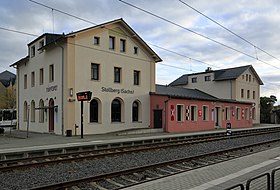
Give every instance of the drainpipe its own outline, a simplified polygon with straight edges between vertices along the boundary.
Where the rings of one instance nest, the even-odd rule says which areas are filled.
[[[232,99],[232,80],[230,80],[230,99]]]
[[[61,89],[62,87],[61,100],[61,112],[62,116],[61,118],[62,124],[61,128],[62,136],[64,135],[64,47],[59,44],[56,41],[55,44],[61,48],[62,52],[62,68],[61,66],[62,70],[61,76],[62,78],[62,82]]]

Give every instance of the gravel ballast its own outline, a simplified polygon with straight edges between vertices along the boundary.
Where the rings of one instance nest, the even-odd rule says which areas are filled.
[[[280,133],[272,133],[274,134],[269,134],[247,137],[210,142],[184,146],[179,146],[175,148],[168,148],[142,152],[138,153],[124,154],[111,157],[107,157],[100,159],[84,160],[76,162],[53,164],[48,166],[36,167],[23,170],[17,170],[4,172],[0,173],[0,186],[2,190],[8,190],[12,189],[17,190],[28,189],[44,185],[91,176],[99,175],[99,174],[111,172],[160,162],[199,155],[200,154],[232,148],[275,139],[280,139]]]

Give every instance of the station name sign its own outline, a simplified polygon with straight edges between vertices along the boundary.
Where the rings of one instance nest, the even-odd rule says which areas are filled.
[[[101,92],[118,93],[116,94],[134,94],[134,90],[125,89],[121,89],[108,87],[109,88],[103,87],[101,87]]]
[[[56,84],[55,86],[51,86],[46,88],[46,92],[57,91],[58,86]]]
[[[84,92],[80,92],[76,93],[76,94],[78,101],[87,101],[91,100],[92,92],[88,91],[82,91]]]

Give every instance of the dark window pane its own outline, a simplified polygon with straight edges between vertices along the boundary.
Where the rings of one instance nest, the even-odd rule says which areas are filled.
[[[132,109],[133,113],[132,117],[134,118],[132,118],[134,122],[135,121],[138,121],[139,117],[138,118],[139,112],[139,106],[138,102],[134,102],[133,105],[133,111]]]
[[[115,99],[115,101],[114,99],[111,105],[111,121],[114,122],[121,122],[121,102],[119,100]]]
[[[92,100],[90,103],[90,122],[98,122],[98,104],[97,100]]]

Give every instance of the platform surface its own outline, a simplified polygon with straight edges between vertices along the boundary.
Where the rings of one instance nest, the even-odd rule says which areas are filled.
[[[254,177],[267,172],[271,173],[272,170],[280,167],[280,147],[254,154],[224,162],[198,169],[172,176],[149,182],[129,188],[126,188],[126,190],[130,189],[137,190],[177,190],[222,190],[233,186],[241,183],[245,186],[247,180]],[[261,179],[261,180],[254,181],[254,186],[249,190],[265,189],[265,180]],[[277,177],[278,181],[278,187],[275,189],[280,190],[280,170]],[[238,188],[234,189],[237,190]]]
[[[225,133],[225,129],[214,130],[208,131],[202,131],[183,133],[168,133],[164,132],[154,133],[132,134],[122,135],[118,135],[114,133],[110,134],[90,135],[84,135],[84,138],[82,138],[78,135],[76,136],[68,137],[60,135],[41,133],[37,133],[29,132],[28,135],[26,131],[10,130],[6,128],[5,134],[0,134],[0,153],[7,152],[15,152],[23,149],[28,150],[43,149],[44,147],[51,148],[67,146],[78,146],[96,144],[102,144],[118,142],[122,142],[147,139],[151,139],[169,137],[186,136],[190,136],[202,134],[216,133],[218,132]],[[245,130],[257,128],[276,127],[280,126],[280,125],[269,125],[259,125],[251,128],[233,129],[233,133],[236,130]]]

